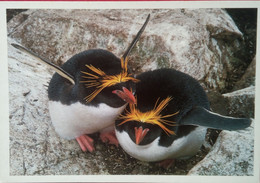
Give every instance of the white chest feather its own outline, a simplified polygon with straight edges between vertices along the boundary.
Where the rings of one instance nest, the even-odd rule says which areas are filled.
[[[206,132],[206,128],[202,127],[198,127],[188,135],[183,137],[176,140],[168,147],[158,146],[159,141],[159,137],[156,139],[151,143],[147,145],[136,145],[125,131],[122,132],[116,131],[117,138],[120,144],[125,151],[130,155],[137,159],[150,162],[153,161],[158,161],[166,159],[181,158],[186,158],[192,156],[197,153],[204,141]]]
[[[49,110],[53,125],[57,133],[62,137],[68,139],[73,139],[83,134],[89,134],[97,132],[113,124],[116,118],[122,111],[125,107],[125,105],[119,108],[113,108],[103,103],[96,107],[84,105],[78,102],[71,105],[64,105],[59,102],[53,101],[49,101]]]

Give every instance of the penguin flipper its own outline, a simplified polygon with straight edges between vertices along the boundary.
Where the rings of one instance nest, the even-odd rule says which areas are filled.
[[[73,76],[72,76],[60,67],[41,57],[27,48],[24,47],[20,45],[14,43],[10,44],[17,49],[25,52],[28,54],[33,56],[34,57],[38,60],[46,64],[57,72],[59,75],[68,80],[74,85],[75,84],[75,80]]]
[[[247,118],[236,118],[225,116],[215,113],[212,112],[202,107],[196,106],[198,107],[195,107],[184,116],[180,121],[180,125],[189,125],[202,126],[215,129],[224,130],[240,130],[249,127],[251,124],[252,120]]]
[[[131,51],[132,49],[136,44],[140,38],[142,33],[143,33],[144,30],[146,26],[147,25],[150,18],[150,13],[147,17],[146,21],[145,22],[135,37],[125,52],[122,57],[124,61],[125,59],[126,61],[126,59],[128,55]]]

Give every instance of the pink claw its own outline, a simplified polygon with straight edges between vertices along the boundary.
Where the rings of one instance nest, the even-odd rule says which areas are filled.
[[[86,135],[81,135],[81,136],[76,138],[76,139],[80,146],[82,150],[82,151],[86,152],[88,150],[89,152],[93,152],[94,151],[93,140],[93,139]]]
[[[119,142],[118,141],[117,139],[114,131],[109,131],[111,132],[102,132],[100,133],[100,137],[103,143],[109,142],[107,143],[115,145],[118,147]]]

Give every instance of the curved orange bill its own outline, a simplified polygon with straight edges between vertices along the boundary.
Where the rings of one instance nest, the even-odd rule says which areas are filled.
[[[136,100],[132,92],[130,92],[127,88],[123,87],[122,89],[124,90],[120,91],[122,90],[115,90],[111,92],[115,94],[116,94],[116,95],[126,102],[131,104],[135,104],[136,102]]]
[[[136,140],[136,144],[139,145],[139,144],[143,139],[148,132],[150,130],[147,128],[143,129],[141,125],[139,128],[135,127],[135,134]]]

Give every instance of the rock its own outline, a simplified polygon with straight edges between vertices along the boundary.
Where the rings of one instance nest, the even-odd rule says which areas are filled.
[[[253,124],[245,130],[233,131],[222,131],[219,136],[211,151],[207,154],[205,158],[201,161],[189,171],[188,175],[200,175],[235,176],[250,176],[254,175],[254,129]]]
[[[242,35],[226,12],[220,9],[196,9],[192,10],[184,9],[177,9],[173,10],[36,10],[29,10],[14,17],[8,24],[8,55],[10,118],[10,176],[27,175],[77,175],[100,174],[169,174],[184,175],[199,161],[208,153],[203,149],[190,160],[177,162],[176,166],[166,171],[159,168],[154,163],[141,163],[127,155],[120,147],[116,148],[102,143],[98,138],[98,134],[93,134],[96,149],[95,153],[83,153],[75,140],[68,141],[60,138],[53,129],[47,106],[47,85],[54,71],[40,64],[34,59],[9,45],[13,42],[18,42],[59,65],[63,63],[74,54],[89,48],[101,48],[110,50],[116,55],[121,56],[136,33],[143,23],[148,13],[152,14],[152,18],[139,43],[131,54],[130,64],[136,73],[163,67],[172,67],[187,73],[200,80],[204,87],[219,90],[225,87],[227,74],[234,69],[230,57],[232,53],[231,48],[238,51],[239,47],[239,40]],[[223,46],[223,39],[228,42]]]
[[[256,64],[256,57],[254,57],[254,58],[246,70],[244,74],[240,80],[236,83],[233,89],[233,91],[245,88],[253,85],[254,87],[255,85],[255,80]]]
[[[210,106],[212,111],[222,115],[228,115],[229,100],[226,98],[220,93],[213,90],[209,90],[207,93],[208,98],[210,103]]]
[[[212,111],[224,115],[236,117],[241,117],[254,118],[255,98],[255,86],[251,86],[246,88],[228,93],[222,94],[218,92],[209,90],[207,93]]]
[[[243,117],[254,118],[255,99],[255,86],[251,86],[246,88],[229,93],[223,94],[224,98],[228,100],[227,110],[229,116]]]
[[[238,10],[239,9],[233,8],[227,8],[225,9],[234,21],[241,32],[243,32],[243,42],[245,43],[243,49],[242,47],[241,51],[245,52],[245,53],[243,58],[240,58],[246,61],[244,62],[250,63],[253,59],[256,54],[256,44],[257,38],[256,40],[257,24],[257,8],[242,8]]]
[[[109,50],[115,54],[121,56],[129,44],[136,33],[144,22],[147,15],[151,13],[151,19],[137,47],[133,50],[129,64],[137,74],[144,71],[152,70],[157,68],[168,67],[175,68],[189,74],[199,80],[206,87],[219,90],[224,89],[227,84],[226,81],[228,77],[232,77],[233,70],[244,61],[239,59],[241,55],[233,56],[234,52],[239,53],[242,35],[228,14],[223,9],[182,9],[160,10],[76,10],[29,10],[20,14],[8,22],[8,35],[40,55],[46,57],[50,60],[59,65],[63,63],[73,55],[84,50],[94,48],[101,48]]]
[[[243,32],[243,43],[240,47],[239,52],[235,52],[232,54],[237,55],[241,55],[240,60],[244,60],[242,64],[241,62],[239,67],[246,68],[251,63],[254,58],[256,54],[256,44],[257,38],[256,40],[257,24],[257,9],[255,8],[242,8],[238,10],[239,9],[233,8],[227,8],[229,9],[225,9],[232,18],[241,32]],[[243,86],[237,87],[237,83],[240,79],[244,73],[245,69],[234,69],[231,77],[229,77],[228,81],[225,83],[228,83],[226,90],[222,91],[222,93],[226,93],[232,91],[233,91],[247,87],[251,85],[254,81],[250,80],[249,81],[250,85],[246,84]]]
[[[15,16],[24,11],[27,11],[29,9],[8,9],[6,10],[7,22],[8,22]]]

